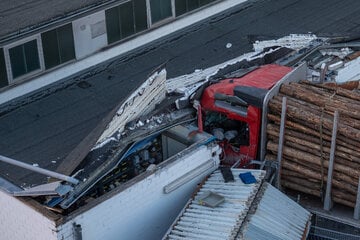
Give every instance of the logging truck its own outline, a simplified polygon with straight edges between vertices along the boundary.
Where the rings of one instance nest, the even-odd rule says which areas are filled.
[[[360,156],[358,149],[360,145],[360,116],[358,71],[351,70],[351,64],[355,64],[352,56],[360,52],[347,51],[348,60],[334,59],[320,67],[320,76],[312,71],[310,61],[291,67],[273,64],[261,66],[240,77],[232,77],[216,81],[203,87],[200,91],[198,112],[202,125],[198,128],[214,134],[223,150],[222,164],[239,167],[253,167],[251,160],[258,159],[263,167],[266,162],[274,163],[277,168],[273,178],[279,187],[284,187],[322,200],[324,210],[330,210],[335,202],[354,210],[353,219],[360,219],[360,196],[359,192]],[[334,78],[333,74],[325,71],[334,70],[334,66],[346,66],[336,70],[339,76],[347,70],[346,83],[324,83],[324,78]],[[319,81],[308,81],[317,76]]]

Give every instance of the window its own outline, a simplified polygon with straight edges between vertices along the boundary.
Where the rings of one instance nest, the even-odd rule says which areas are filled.
[[[175,0],[176,17],[190,11],[215,1],[216,0]]]
[[[150,0],[151,19],[152,24],[153,24],[167,18],[172,16],[172,9],[171,0]]]
[[[37,40],[35,39],[33,40],[25,43],[9,49],[9,54],[11,66],[12,74],[13,78],[16,78],[20,76],[24,75],[40,68],[39,56],[38,51]]]
[[[148,24],[147,23],[146,4],[146,0],[133,0],[112,8],[105,11],[108,42],[109,44],[117,41],[132,35],[143,30],[147,29]]]
[[[66,62],[75,58],[74,42],[72,26],[70,23],[66,25],[61,27],[53,30],[51,30],[41,34],[41,35],[45,65],[45,68],[48,69],[58,65]]]
[[[2,48],[0,48],[0,87],[4,87],[4,86],[8,85],[7,74],[5,60],[4,56],[4,52]]]

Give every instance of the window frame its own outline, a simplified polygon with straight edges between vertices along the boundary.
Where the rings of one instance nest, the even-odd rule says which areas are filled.
[[[146,0],[147,15],[148,25],[149,23],[149,28],[156,27],[161,25],[165,23],[175,19],[176,18],[175,13],[175,0],[170,0],[171,8],[171,16],[168,17],[158,21],[155,23],[152,22],[151,7],[151,5],[150,0]]]
[[[9,85],[16,82],[20,81],[28,77],[44,71],[45,70],[45,66],[42,47],[41,37],[40,33],[39,33],[32,36],[28,37],[7,45],[3,47],[5,62],[7,72],[8,80]],[[38,57],[40,68],[32,71],[20,76],[13,78],[13,75],[11,63],[9,50],[13,48],[34,40],[36,40],[37,47]]]
[[[68,23],[63,24],[47,30],[39,33],[38,48],[41,47],[41,48],[38,52],[39,55],[41,52],[41,56],[43,64],[43,70],[45,71],[49,71],[49,70],[58,68],[58,67],[69,63],[77,60],[76,55],[75,39],[74,34],[73,24],[72,22],[68,22]],[[58,38],[59,34],[58,33],[59,29],[70,24],[71,28],[73,45],[74,57],[74,58],[71,59],[64,62],[59,61],[61,62],[60,63],[54,66],[47,68],[46,67],[44,51],[42,43],[42,35],[48,32],[56,30],[57,41],[59,45],[60,42]],[[58,44],[58,49],[59,57],[61,60],[61,54],[59,50],[59,46]],[[39,46],[39,42],[40,40],[40,44]],[[40,54],[39,57],[40,59]],[[41,62],[40,65],[41,67]]]
[[[7,68],[6,60],[5,59],[5,54],[4,49],[1,45],[0,48],[0,60],[2,57],[4,67],[5,69],[4,68],[5,72],[4,70],[5,78],[5,82],[4,80],[5,85],[1,86],[1,78],[0,81],[0,89],[4,88],[8,86],[9,86],[10,83],[9,82]],[[1,71],[2,71],[0,68],[0,77],[1,75]]]
[[[121,3],[108,8],[104,9],[105,19],[106,28],[107,42],[107,46],[110,46],[114,44],[118,44],[120,42],[125,41],[144,32],[149,30],[151,27],[151,25],[149,21],[149,17],[148,15],[149,11],[149,7],[148,0],[144,0],[145,2],[146,23],[146,28],[141,30],[137,30],[136,21],[136,14],[134,6],[135,3],[134,0],[128,0],[121,2]],[[126,4],[131,2],[133,7],[132,11],[133,17],[133,25],[134,33],[124,37],[121,37],[122,34],[121,29],[120,22],[120,18],[118,17],[122,16],[119,13],[121,6]],[[119,25],[118,26],[118,27],[120,38],[114,41],[110,42],[109,43],[108,28],[107,15],[106,13],[108,10],[115,9],[115,7],[117,12],[118,16],[117,20]]]

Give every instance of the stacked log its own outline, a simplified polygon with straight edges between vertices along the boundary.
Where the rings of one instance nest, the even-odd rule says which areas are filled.
[[[324,196],[326,187],[330,155],[333,124],[335,111],[339,111],[339,119],[337,127],[336,149],[334,159],[331,196],[333,201],[354,208],[356,200],[360,171],[360,94],[356,91],[340,88],[334,85],[316,84],[305,81],[297,83],[284,84],[281,88],[279,94],[269,101],[269,109],[267,131],[268,142],[266,159],[276,161],[278,149],[282,101],[283,96],[287,98],[287,104],[281,170],[281,186],[320,197]]]

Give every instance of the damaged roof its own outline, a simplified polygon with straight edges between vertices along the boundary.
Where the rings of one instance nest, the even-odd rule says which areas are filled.
[[[341,1],[294,1],[285,0],[274,3],[270,1],[250,1],[246,8],[238,7],[229,10],[222,14],[173,34],[167,38],[147,45],[128,54],[106,62],[90,69],[85,73],[80,73],[46,89],[4,105],[0,106],[0,154],[51,170],[55,170],[78,145],[130,92],[140,85],[152,70],[165,62],[169,77],[173,77],[218,64],[247,52],[251,49],[251,42],[255,39],[267,39],[285,35],[296,32],[311,32],[319,34],[326,34],[351,35],[357,33],[360,28],[360,4],[349,0]],[[47,182],[47,178],[29,171],[17,168],[0,162],[0,176],[11,181],[18,186],[28,187]],[[5,13],[17,9],[17,14],[1,19],[3,26],[7,26],[9,19],[20,18],[17,20],[25,22],[31,18],[24,13],[29,9],[37,9],[41,12],[46,11],[41,6],[50,6],[49,13],[56,10],[57,6],[51,7],[52,2],[34,1],[17,2],[3,1],[0,8]],[[61,5],[71,8],[84,3],[84,1],[62,1]],[[39,21],[43,14],[37,14],[35,18]],[[231,42],[231,47],[227,49],[226,44]],[[96,1],[85,1],[90,5]]]

